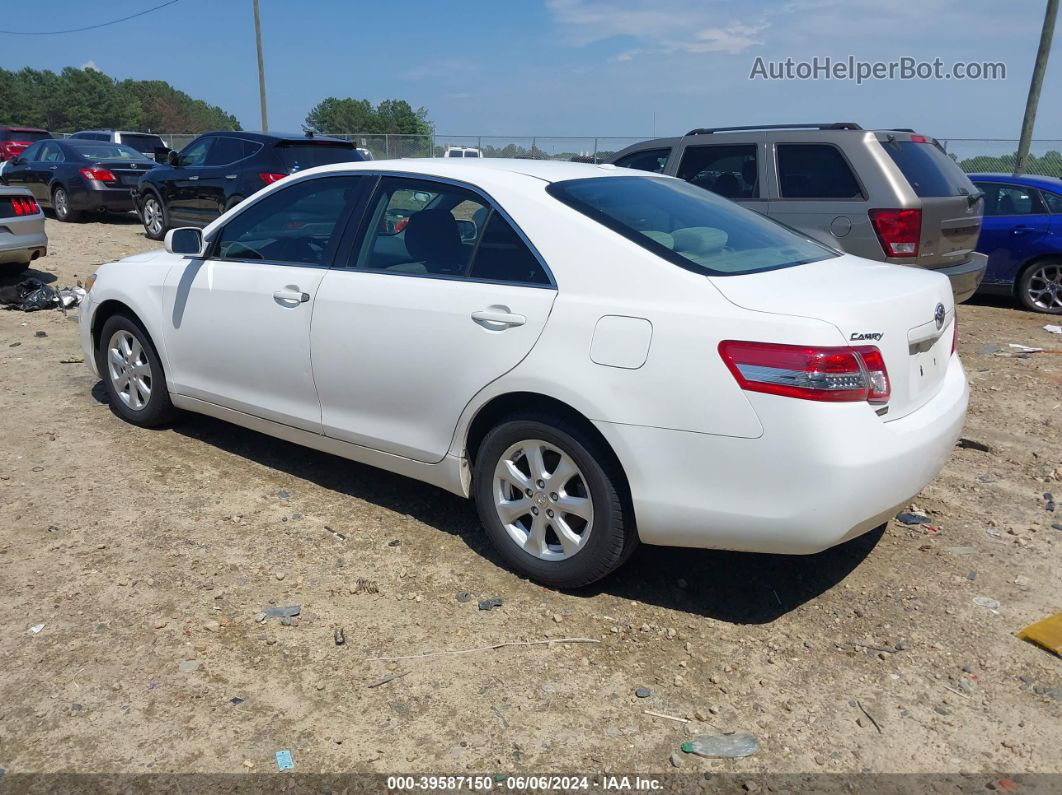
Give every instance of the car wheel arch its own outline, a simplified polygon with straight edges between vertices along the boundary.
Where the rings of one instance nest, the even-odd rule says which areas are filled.
[[[1062,263],[1062,250],[1050,252],[1041,252],[1035,255],[1019,266],[1015,271],[1012,284],[1012,293],[1016,298],[1019,294],[1019,285],[1024,274],[1030,269],[1045,262],[1057,261]]]

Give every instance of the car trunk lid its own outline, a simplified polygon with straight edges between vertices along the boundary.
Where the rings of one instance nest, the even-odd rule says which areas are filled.
[[[940,390],[951,355],[954,307],[950,283],[946,278],[920,270],[875,263],[846,255],[795,267],[736,276],[713,276],[709,279],[729,301],[744,308],[765,313],[809,317],[827,322],[839,331],[838,345],[875,346],[882,352],[891,382],[891,397],[881,418],[887,422],[908,415],[929,401]],[[767,342],[790,342],[801,345],[801,340],[760,340]],[[938,324],[938,312],[944,313]]]
[[[127,160],[104,160],[93,163],[92,167],[109,170],[116,178],[116,182],[104,183],[108,185],[120,185],[132,187],[137,185],[141,176],[148,172],[155,164],[153,163],[139,162]]]

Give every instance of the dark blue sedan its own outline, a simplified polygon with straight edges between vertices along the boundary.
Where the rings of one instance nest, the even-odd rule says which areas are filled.
[[[969,174],[970,179],[984,194],[984,216],[976,250],[989,256],[987,270],[979,291],[1013,295],[1029,310],[1062,315],[1062,179],[1044,176],[992,174]]]

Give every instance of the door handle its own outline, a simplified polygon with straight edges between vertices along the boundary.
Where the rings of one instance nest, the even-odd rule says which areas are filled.
[[[1019,225],[1012,228],[1012,233],[1016,235],[1020,235],[1032,231],[1031,227],[1023,225]]]
[[[511,313],[507,307],[497,306],[473,312],[470,318],[475,322],[487,328],[494,326],[515,327],[526,323],[527,318],[519,314]]]
[[[195,181],[199,179],[199,176],[197,175],[192,175],[194,176],[189,176],[188,179],[192,181]]]
[[[51,166],[50,169],[53,170],[57,170],[58,166]]]
[[[297,286],[289,285],[284,288],[276,291],[273,294],[274,299],[279,302],[296,303],[304,303],[309,301],[310,297],[309,293],[303,292]]]
[[[238,178],[238,174],[227,174],[229,175],[225,175],[225,179],[232,180],[234,180]]]

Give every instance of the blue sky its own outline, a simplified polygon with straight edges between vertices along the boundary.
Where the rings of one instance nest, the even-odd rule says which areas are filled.
[[[856,121],[868,127],[912,127],[943,138],[1017,138],[1044,11],[1044,0],[922,0],[903,2],[884,0],[496,0],[365,2],[341,0],[261,0],[270,120],[273,129],[296,129],[314,103],[328,95],[403,99],[427,108],[439,134],[648,137],[654,126],[658,135],[679,134],[694,126],[835,120]],[[0,66],[11,69],[29,66],[53,69],[90,64],[117,78],[161,79],[235,114],[247,129],[258,128],[257,79],[250,0],[184,0],[152,14],[96,31],[45,37],[0,35]],[[809,60],[814,55],[882,61],[909,55],[920,60],[1004,61],[1008,79],[1000,81],[773,82],[748,80],[754,58]],[[88,25],[143,10],[162,0],[50,0],[46,4],[6,2],[1,29],[41,30]],[[1042,97],[1035,138],[1062,138],[1062,28],[1059,24]]]

